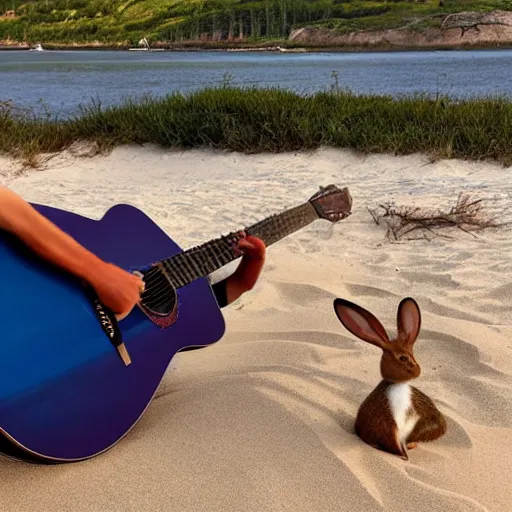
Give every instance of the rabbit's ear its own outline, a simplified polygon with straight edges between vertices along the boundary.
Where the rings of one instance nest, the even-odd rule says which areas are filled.
[[[421,313],[418,305],[412,298],[408,297],[400,302],[397,313],[397,321],[398,335],[407,345],[412,346],[418,337],[421,325]]]
[[[334,307],[337,317],[347,330],[359,338],[383,349],[389,347],[390,341],[385,329],[376,317],[368,311],[357,305],[341,298],[334,299]]]

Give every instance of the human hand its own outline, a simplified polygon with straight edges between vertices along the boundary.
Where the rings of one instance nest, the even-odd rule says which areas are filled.
[[[242,255],[241,261],[234,274],[227,279],[226,288],[227,300],[229,304],[236,300],[240,295],[253,288],[257,281],[261,273],[265,261],[266,253],[266,247],[264,242],[257,237],[249,235],[239,240],[236,246],[236,250]]]
[[[90,284],[94,289],[101,303],[110,309],[116,316],[117,320],[121,320],[127,316],[138,302],[144,289],[144,283],[141,278],[124,270],[116,265],[109,263],[104,263],[97,271],[92,278]]]
[[[264,261],[266,254],[266,247],[263,241],[259,238],[254,236],[248,235],[240,240],[237,245],[238,250],[242,255],[242,260],[249,260]]]

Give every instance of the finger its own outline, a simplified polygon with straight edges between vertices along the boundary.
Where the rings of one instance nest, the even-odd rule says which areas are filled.
[[[263,257],[266,252],[266,246],[262,241],[257,239],[255,242],[251,241],[244,241],[244,244],[240,243],[240,246],[243,251],[244,255],[247,255],[253,257]]]
[[[259,238],[255,236],[249,236],[244,239],[245,242],[248,242],[254,246],[260,248],[260,249],[264,249],[267,247],[266,246],[262,239]]]
[[[117,320],[120,321],[124,319],[131,313],[134,308],[134,306],[133,306],[123,312],[119,313],[115,313],[115,315],[114,315]]]
[[[145,289],[145,283],[140,277],[133,275],[134,280],[134,284],[136,282],[139,288],[139,292],[142,293]]]
[[[119,314],[115,314],[115,317],[118,322],[122,321],[123,319],[127,317],[130,312],[130,311],[127,312]]]
[[[253,249],[255,248],[254,244],[244,239],[238,242],[238,248],[241,249]]]

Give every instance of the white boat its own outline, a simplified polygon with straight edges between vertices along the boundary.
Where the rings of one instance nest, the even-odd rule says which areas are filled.
[[[279,46],[277,47],[278,51],[279,51],[283,53],[305,53],[308,51],[304,48],[283,48]]]
[[[40,43],[39,43],[34,47],[29,50],[30,51],[45,51]]]
[[[152,49],[149,44],[148,40],[145,37],[138,42],[138,47],[136,48],[129,48],[128,51],[148,51],[152,52],[157,51],[165,51],[162,49]]]

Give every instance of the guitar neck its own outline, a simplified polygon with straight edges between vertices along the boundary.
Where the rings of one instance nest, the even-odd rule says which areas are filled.
[[[229,234],[192,248],[159,262],[161,266],[173,284],[177,288],[185,286],[198,279],[206,276],[241,256],[235,249],[235,244],[241,238],[236,231]],[[273,215],[242,230],[248,235],[256,236],[261,239],[267,247],[277,242],[283,238],[301,229],[319,218],[315,208],[308,202],[280,213]]]

